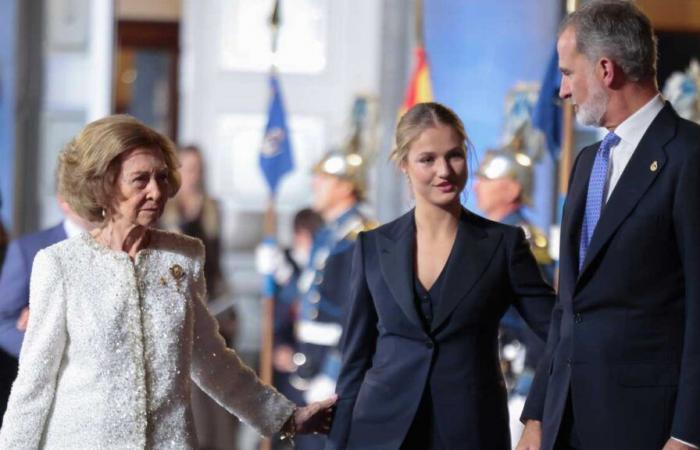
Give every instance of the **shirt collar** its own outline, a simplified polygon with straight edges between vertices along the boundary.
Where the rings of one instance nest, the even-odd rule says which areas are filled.
[[[658,114],[664,108],[664,101],[661,95],[657,94],[650,101],[621,123],[613,132],[622,139],[621,140],[631,145],[636,148],[649,127]]]
[[[63,227],[67,237],[69,238],[73,237],[82,233],[86,230],[76,223],[69,218],[65,216],[63,223]]]

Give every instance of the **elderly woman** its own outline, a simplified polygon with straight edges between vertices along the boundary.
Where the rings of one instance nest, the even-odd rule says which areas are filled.
[[[266,385],[227,348],[205,306],[204,251],[201,241],[152,228],[162,213],[166,200],[177,192],[179,186],[178,163],[173,142],[130,117],[121,115],[98,120],[86,126],[66,147],[59,158],[59,192],[79,215],[100,225],[93,230],[40,251],[35,258],[30,291],[30,318],[20,359],[20,365],[0,434],[0,449],[75,448],[193,448],[196,444],[189,403],[190,379],[231,412],[263,434],[318,431],[323,425],[334,399],[299,409],[271,387]]]

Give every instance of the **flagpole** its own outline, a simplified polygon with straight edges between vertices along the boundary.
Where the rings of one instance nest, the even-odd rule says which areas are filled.
[[[274,320],[275,301],[272,275],[266,275],[264,294],[261,307],[261,341],[259,374],[262,381],[267,384],[272,385],[273,379]],[[280,21],[280,0],[276,0],[273,9],[270,19],[271,35],[271,61],[270,70],[273,76],[276,72],[276,61],[277,45]],[[271,190],[268,200],[263,222],[264,236],[269,239],[275,239],[277,232],[277,226],[275,200],[275,193]],[[260,443],[259,450],[271,450],[272,446],[271,438],[263,438]]]
[[[274,334],[273,330],[274,318],[274,289],[270,286],[273,282],[271,275],[267,275],[265,293],[262,302],[261,338],[260,363],[259,375],[262,381],[267,384],[272,384],[273,373],[272,366],[272,355],[274,343]],[[268,198],[267,207],[264,216],[263,227],[265,237],[271,237],[277,236],[275,199],[272,193]]]
[[[574,153],[574,121],[575,119],[573,105],[569,100],[562,103],[562,139],[559,163],[559,177],[557,209],[557,218],[558,224],[556,244],[560,243],[561,220],[563,213],[563,205],[568,192],[570,173],[573,165]],[[579,4],[579,0],[566,0],[566,15],[570,14],[576,11]],[[557,267],[555,272],[554,281],[554,286],[558,291],[559,268]]]
[[[569,178],[573,162],[574,144],[574,114],[572,102],[564,102],[563,107],[563,125],[562,146],[560,160],[559,187],[559,191],[562,198],[566,196],[568,190]],[[566,0],[566,13],[570,14],[576,11],[580,0]]]
[[[415,0],[415,27],[416,45],[419,47],[424,47],[424,39],[423,16],[423,0]]]

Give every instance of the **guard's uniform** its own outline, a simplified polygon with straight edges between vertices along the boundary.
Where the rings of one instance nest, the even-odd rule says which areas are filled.
[[[501,341],[502,349],[510,344],[520,345],[524,347],[524,356],[523,367],[508,375],[513,376],[512,385],[512,392],[518,395],[526,396],[528,392],[537,365],[544,352],[544,344],[528,327],[515,308],[511,306],[501,320]],[[522,228],[530,244],[531,249],[542,271],[544,278],[551,284],[553,273],[553,262],[548,252],[548,241],[543,232],[528,222],[519,208],[502,219],[501,223]]]
[[[301,301],[299,316],[295,326],[295,333],[298,351],[294,358],[298,367],[290,382],[297,388],[304,391],[307,402],[326,398],[333,394],[340,367],[340,355],[337,349],[340,340],[345,307],[348,296],[353,245],[358,233],[370,228],[374,225],[360,214],[357,208],[353,207],[341,215],[338,219],[322,228],[315,236],[308,265],[301,274],[298,284]]]
[[[341,356],[338,349],[347,301],[349,297],[350,277],[353,249],[357,234],[376,226],[360,214],[357,208],[353,207],[341,215],[338,219],[319,230],[314,237],[309,263],[300,276],[297,286],[301,300],[295,330],[297,349],[294,359],[297,369],[289,378],[290,385],[302,392],[304,399],[307,403],[328,398],[333,394],[341,363]],[[296,437],[296,447],[301,450],[322,450],[325,446],[325,436],[306,436]]]

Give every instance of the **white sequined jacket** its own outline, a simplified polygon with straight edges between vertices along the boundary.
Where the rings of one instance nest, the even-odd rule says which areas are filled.
[[[252,370],[242,363],[235,352],[226,348],[216,324],[204,305],[205,282],[202,270],[204,251],[201,241],[168,232],[152,231],[149,247],[139,252],[133,262],[125,252],[112,251],[102,246],[86,233],[54,245],[38,253],[34,261],[30,291],[30,318],[20,357],[18,376],[13,386],[0,435],[0,449],[189,449],[197,445],[189,403],[191,380],[231,412],[263,434],[271,434],[279,430],[293,412],[294,405],[272,388],[261,383]]]

